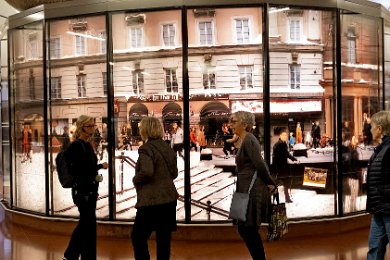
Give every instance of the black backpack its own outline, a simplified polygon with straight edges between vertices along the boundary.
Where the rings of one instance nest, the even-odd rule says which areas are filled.
[[[58,174],[59,181],[63,188],[71,188],[75,185],[76,181],[76,176],[73,175],[71,171],[71,164],[67,161],[66,152],[67,149],[61,151],[58,154],[55,159],[57,172]],[[80,142],[79,142],[83,148],[84,153],[85,153],[85,149],[84,145]]]

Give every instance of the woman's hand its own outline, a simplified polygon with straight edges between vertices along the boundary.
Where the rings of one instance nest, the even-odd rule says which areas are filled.
[[[278,189],[276,185],[267,185],[269,190],[271,194],[275,194],[278,193]]]
[[[108,168],[108,164],[109,163],[106,162],[102,163],[102,165],[103,169],[107,169]]]

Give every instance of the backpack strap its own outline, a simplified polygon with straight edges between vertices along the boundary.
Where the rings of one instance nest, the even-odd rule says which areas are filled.
[[[84,143],[78,139],[77,139],[73,142],[77,142],[80,143],[80,144],[82,148],[84,153],[86,153],[86,149]]]

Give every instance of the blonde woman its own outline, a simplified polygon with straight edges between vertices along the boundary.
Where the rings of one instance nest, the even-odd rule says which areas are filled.
[[[259,142],[251,132],[252,128],[255,123],[255,117],[251,112],[239,111],[232,114],[230,121],[230,125],[234,132],[242,141],[241,145],[236,155],[236,164],[237,178],[236,191],[244,193],[247,192],[254,174],[257,172],[257,177],[250,194],[250,196],[247,213],[247,219],[245,222],[241,221],[237,221],[238,227],[238,231],[245,243],[253,259],[265,259],[265,252],[259,232],[259,228],[262,222],[268,222],[268,207],[270,203],[270,191],[267,185],[271,187],[272,192],[276,190],[276,183],[270,174],[267,166],[261,156],[261,150]]]
[[[64,259],[71,260],[78,259],[81,255],[81,259],[96,260],[96,205],[98,194],[98,190],[99,184],[102,180],[102,176],[97,174],[99,169],[108,169],[108,163],[97,164],[97,158],[90,141],[93,136],[95,129],[95,121],[93,117],[82,115],[76,120],[76,128],[73,136],[74,140],[65,152],[65,157],[71,168],[72,173],[76,176],[76,182],[72,190],[72,198],[80,213],[79,222],[73,232],[68,246],[64,254]]]
[[[135,206],[137,211],[131,237],[133,246],[135,259],[150,259],[147,240],[150,238],[152,232],[156,231],[157,255],[157,259],[170,259],[170,254],[171,234],[176,228],[176,209],[178,194],[173,181],[178,175],[176,152],[163,140],[163,127],[157,118],[153,117],[144,117],[140,123],[140,133],[144,144],[138,149],[139,157],[136,164],[135,174],[133,181],[137,194],[137,201]]]

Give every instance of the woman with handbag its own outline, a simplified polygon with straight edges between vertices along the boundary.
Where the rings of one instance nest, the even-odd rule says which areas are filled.
[[[230,125],[234,132],[242,141],[241,145],[236,156],[236,165],[237,177],[236,192],[248,192],[253,176],[257,171],[257,176],[253,186],[250,191],[246,219],[246,221],[234,220],[238,226],[238,231],[241,237],[244,241],[253,259],[257,260],[266,259],[264,249],[259,230],[261,223],[268,222],[270,199],[270,189],[273,193],[277,187],[275,182],[270,174],[267,166],[261,156],[261,148],[259,143],[255,136],[250,132],[255,122],[255,117],[251,112],[239,111],[232,114],[230,121]]]
[[[137,201],[135,206],[137,211],[131,236],[134,252],[135,259],[145,260],[150,259],[147,240],[150,238],[152,232],[156,231],[157,259],[165,260],[170,258],[171,233],[176,230],[176,209],[178,194],[173,181],[178,175],[176,152],[163,140],[163,128],[159,120],[154,117],[144,117],[140,123],[140,134],[144,144],[138,149],[139,157],[136,164],[135,174],[133,181],[137,194]]]

